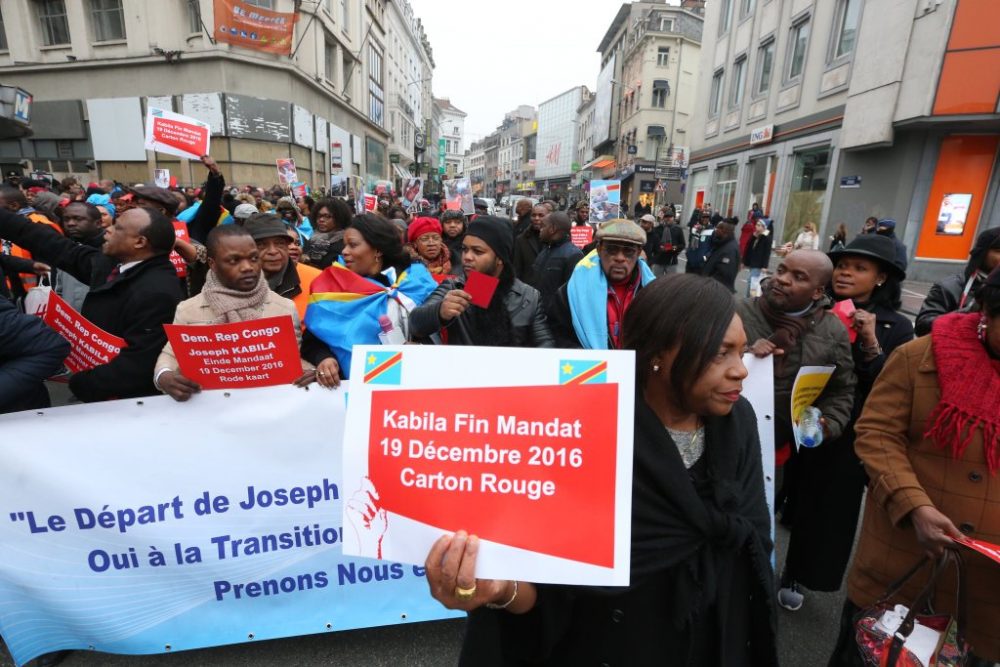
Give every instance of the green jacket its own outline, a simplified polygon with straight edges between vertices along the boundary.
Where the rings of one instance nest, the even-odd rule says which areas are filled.
[[[851,347],[846,329],[837,317],[826,311],[833,305],[824,297],[809,314],[812,318],[810,326],[796,348],[786,351],[780,370],[776,362],[774,383],[776,428],[776,446],[780,446],[791,437],[791,394],[796,375],[801,367],[835,365],[836,369],[816,403],[826,420],[829,440],[840,437],[851,418],[856,380]],[[775,332],[763,315],[755,299],[738,299],[737,307],[749,345],[762,338],[768,338]]]

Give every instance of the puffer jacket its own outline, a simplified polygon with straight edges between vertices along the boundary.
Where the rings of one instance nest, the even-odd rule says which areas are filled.
[[[547,324],[539,293],[536,289],[515,278],[504,299],[511,321],[513,337],[512,347],[555,347],[554,340]],[[431,294],[423,304],[413,310],[410,315],[411,334],[416,338],[430,338],[440,343],[438,334],[442,328],[447,329],[447,341],[449,345],[476,345],[468,328],[466,312],[455,318],[444,327],[440,320],[439,311],[441,303],[448,292],[459,287],[455,280],[447,279]]]

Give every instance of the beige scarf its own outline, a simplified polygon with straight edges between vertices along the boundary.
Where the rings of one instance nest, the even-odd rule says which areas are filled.
[[[255,287],[249,292],[230,289],[221,284],[213,271],[209,271],[202,292],[214,315],[221,318],[227,323],[241,322],[259,318],[263,311],[264,302],[270,290],[262,272]]]

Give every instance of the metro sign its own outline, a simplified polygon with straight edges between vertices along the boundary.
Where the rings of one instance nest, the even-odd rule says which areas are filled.
[[[30,123],[30,112],[32,100],[32,96],[24,90],[18,89],[15,91],[14,112],[14,119],[26,125]]]

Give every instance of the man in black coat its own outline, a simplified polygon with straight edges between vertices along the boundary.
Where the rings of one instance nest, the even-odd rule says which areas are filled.
[[[562,285],[568,282],[576,265],[584,256],[581,250],[571,243],[569,234],[572,224],[568,216],[562,212],[554,212],[544,217],[539,234],[543,247],[533,266],[533,285],[541,293],[543,307],[547,309],[550,300]]]
[[[34,225],[21,216],[0,210],[0,238],[8,239],[32,252],[52,258],[55,266],[91,286],[80,313],[98,327],[125,340],[126,345],[118,356],[107,364],[74,374],[69,384],[71,390],[80,400],[88,402],[153,395],[157,393],[152,381],[155,362],[167,339],[162,324],[172,322],[175,309],[184,296],[174,268],[168,257],[174,245],[175,233],[169,218],[153,208],[134,208],[123,213],[107,231],[102,249],[78,244],[41,225]]]
[[[732,292],[735,292],[735,282],[740,266],[739,244],[734,235],[734,225],[729,222],[719,222],[709,243],[711,247],[702,271],[702,275],[718,280]]]
[[[70,350],[69,343],[39,318],[21,313],[11,301],[0,297],[0,414],[18,411],[50,407],[50,399],[43,380],[58,371]]]
[[[516,277],[523,282],[531,285],[533,278],[533,268],[534,262],[541,250],[542,244],[539,234],[543,218],[550,213],[549,208],[543,204],[537,204],[532,209],[530,215],[530,226],[521,234],[515,238],[513,254],[513,269]]]

